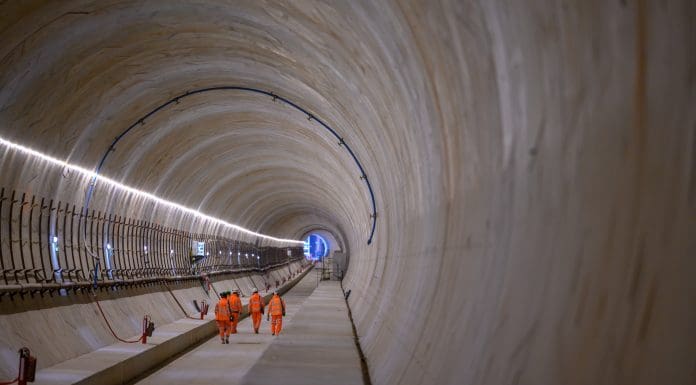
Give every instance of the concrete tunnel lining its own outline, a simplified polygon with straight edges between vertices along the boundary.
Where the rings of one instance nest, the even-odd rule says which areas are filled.
[[[331,139],[335,139],[338,145],[349,153],[359,171],[360,179],[364,181],[370,196],[371,210],[370,216],[372,224],[367,244],[371,243],[375,232],[377,216],[374,193],[365,169],[349,145],[342,136],[319,117],[296,103],[272,92],[260,89],[240,86],[215,86],[211,87],[189,90],[182,94],[177,95],[161,104],[140,118],[123,131],[119,133],[103,155],[95,172],[100,171],[109,156],[127,135],[143,126],[159,113],[168,107],[176,105],[178,112],[185,108],[180,107],[181,101],[197,95],[210,92],[215,93],[233,92],[238,93],[248,93],[271,97],[273,101],[290,107],[304,114],[309,121],[316,121],[319,125],[330,133]],[[239,106],[239,101],[235,100],[235,111],[241,107],[246,114],[251,114],[249,107]],[[166,154],[160,157],[148,155],[159,162],[166,158]],[[265,134],[254,128],[252,135],[261,136]],[[296,140],[290,132],[287,136],[287,140]],[[222,107],[227,113],[233,107]],[[333,152],[331,148],[325,149],[326,154]],[[198,124],[201,120],[194,116],[191,120],[197,120]],[[156,131],[161,134],[163,130],[161,128]],[[181,136],[177,134],[177,139],[181,141]],[[220,134],[214,138],[219,141]],[[196,134],[200,135],[200,130],[196,130]],[[160,142],[157,140],[149,139],[153,142]],[[212,106],[220,108],[220,104]],[[138,160],[130,163],[137,164]],[[304,134],[300,130],[297,134]],[[92,189],[87,194],[91,195]],[[217,174],[215,171],[210,174]]]
[[[264,233],[290,238],[321,225],[342,236],[352,259],[343,286],[352,290],[349,302],[374,384],[464,383],[587,384],[689,384],[694,377],[695,272],[694,211],[696,199],[696,112],[693,1],[548,4],[542,1],[507,3],[484,1],[329,2],[312,4],[276,1],[76,1],[1,4],[0,26],[0,135],[86,167],[95,166],[115,135],[159,103],[185,90],[230,83],[271,90],[314,111],[345,137],[369,173],[379,213],[374,243],[365,245],[371,224],[369,198],[348,157],[307,118],[248,95],[222,101],[217,95],[198,95],[192,107],[162,114],[116,150],[104,174]],[[85,181],[3,151],[0,185],[80,204]],[[97,192],[94,206],[182,228],[189,219],[142,203],[123,208],[126,198]],[[194,135],[196,129],[210,135],[194,143],[177,142],[177,135]],[[312,185],[315,176],[327,183]]]

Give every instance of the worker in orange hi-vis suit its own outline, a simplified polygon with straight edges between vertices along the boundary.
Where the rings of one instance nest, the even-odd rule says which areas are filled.
[[[257,288],[254,288],[253,293],[249,301],[248,308],[252,318],[254,331],[257,335],[259,330],[263,312],[264,314],[264,302],[263,298],[259,294]]]
[[[223,291],[220,295],[220,299],[215,307],[215,312],[216,320],[219,331],[219,335],[223,344],[229,343],[229,337],[231,325],[230,320],[231,311],[227,297],[228,293]]]
[[[274,291],[273,296],[269,302],[268,307],[267,320],[271,317],[271,327],[272,335],[277,336],[280,332],[282,328],[282,317],[285,316],[285,303],[283,299],[278,295],[277,291]]]
[[[228,299],[231,311],[231,333],[236,335],[237,331],[237,326],[242,310],[242,303],[237,290],[233,290],[232,294]]]

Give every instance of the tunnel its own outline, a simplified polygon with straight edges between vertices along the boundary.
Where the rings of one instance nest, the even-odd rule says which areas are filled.
[[[443,0],[439,1],[123,0],[11,1],[0,2],[0,260],[0,381],[28,381],[21,367],[36,358],[36,383],[102,383],[493,384],[695,384],[696,373],[696,3],[688,0],[542,1]],[[255,287],[268,301],[275,290],[287,301],[287,331],[271,336],[265,318],[258,338],[245,317],[229,346],[218,341],[213,309],[224,292],[238,290],[245,308]],[[330,240],[331,259],[317,264],[303,256],[303,241],[312,232]],[[234,382],[211,368],[221,359],[250,363]],[[190,359],[168,375],[160,368]],[[114,362],[102,367],[97,357],[107,357]],[[139,334],[152,321],[151,335]]]

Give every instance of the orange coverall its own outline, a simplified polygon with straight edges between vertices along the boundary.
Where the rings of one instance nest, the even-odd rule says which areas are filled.
[[[242,304],[238,294],[232,293],[229,298],[229,303],[231,311],[231,333],[236,335],[237,331],[237,327],[242,309]]]
[[[227,298],[222,297],[218,302],[215,307],[215,312],[216,320],[219,330],[219,334],[222,340],[224,340],[229,337],[230,331],[230,309],[229,304]]]
[[[254,331],[258,334],[259,329],[263,312],[264,314],[264,302],[262,297],[258,293],[254,293],[250,298],[248,308],[252,318]]]
[[[285,301],[276,294],[275,293],[269,302],[268,307],[268,312],[267,319],[270,315],[271,319],[271,327],[272,335],[278,335],[282,328],[282,318],[285,314]]]

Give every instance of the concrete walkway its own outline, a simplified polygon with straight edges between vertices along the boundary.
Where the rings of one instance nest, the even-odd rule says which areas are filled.
[[[217,336],[141,380],[138,384],[210,384],[214,383],[235,384],[299,384],[308,385],[316,383],[363,384],[358,354],[353,341],[352,330],[338,282],[323,282],[317,287],[317,276],[311,272],[283,296],[287,306],[283,331],[279,337],[270,336],[270,324],[263,319],[260,334],[254,334],[250,318],[242,320],[238,326],[238,334],[231,336],[229,345],[222,345]]]
[[[260,385],[264,384],[303,385],[324,384],[359,385],[363,384],[359,355],[356,348],[347,309],[339,283],[334,281],[322,281],[312,295],[304,302],[300,311],[294,316],[292,324],[267,348],[259,360],[243,378],[242,384]]]

